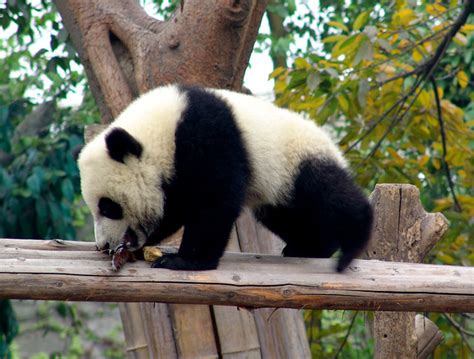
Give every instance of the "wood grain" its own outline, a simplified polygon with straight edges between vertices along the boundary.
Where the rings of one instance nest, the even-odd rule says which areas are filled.
[[[237,253],[225,254],[218,269],[209,271],[175,271],[150,268],[147,262],[139,261],[127,264],[118,273],[111,270],[110,256],[94,251],[94,244],[74,242],[34,241],[0,239],[0,298],[68,300],[75,301],[154,302],[231,305],[247,307],[269,307],[345,309],[391,311],[458,312],[474,312],[474,268],[468,267],[389,262],[374,260],[355,260],[345,274],[334,273],[335,262],[330,259],[283,258],[278,256]],[[64,259],[65,252],[70,255]]]
[[[424,257],[442,237],[448,227],[447,219],[440,213],[426,213],[420,201],[420,194],[417,187],[407,184],[378,184],[371,195],[371,201],[374,207],[375,215],[373,237],[367,252],[369,258],[399,262],[423,262]],[[427,332],[428,339],[423,337],[422,331],[416,329],[415,312],[396,313],[384,312],[375,312],[374,317],[375,359],[391,357],[417,358],[417,339],[421,342],[433,337],[433,333]],[[434,349],[434,345],[426,348]]]

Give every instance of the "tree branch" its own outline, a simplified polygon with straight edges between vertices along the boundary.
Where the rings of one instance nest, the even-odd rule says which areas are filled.
[[[464,343],[465,343],[471,353],[474,353],[474,349],[470,344],[469,340],[466,336],[466,335],[471,336],[473,336],[474,334],[465,330],[462,326],[453,319],[447,314],[444,314],[444,315],[457,331],[458,331],[462,338]]]
[[[355,323],[355,320],[359,312],[357,311],[356,311],[353,316],[351,320],[350,324],[348,328],[345,336],[339,348],[334,357],[334,359],[337,359],[342,350],[345,345],[347,341],[351,331]]]
[[[162,84],[170,83],[199,84],[207,86],[240,90],[243,78],[258,30],[259,25],[268,0],[244,0],[194,1],[182,2],[182,8],[176,12],[172,18],[163,23],[151,17],[133,0],[57,0],[55,1],[74,44],[85,67],[92,90],[101,110],[103,122],[108,123],[122,111],[136,96]]]
[[[442,159],[445,172],[450,190],[454,203],[455,210],[460,213],[462,209],[459,203],[454,190],[454,184],[451,175],[449,166],[447,162],[447,156],[446,135],[444,126],[444,122],[442,116],[442,110],[438,92],[437,90],[436,81],[432,75],[430,79],[433,87],[437,112],[437,117],[440,128],[440,132],[441,136],[443,153],[442,154]]]
[[[366,160],[374,155],[388,134],[392,131],[394,127],[402,121],[418,97],[427,82],[432,76],[438,67],[441,60],[453,38],[459,30],[466,22],[468,17],[474,10],[474,0],[467,0],[462,11],[441,43],[436,50],[432,57],[421,66],[418,73],[419,77],[406,96],[403,97],[402,101],[398,101],[395,105],[390,108],[390,113],[397,105],[401,105],[396,113],[400,112],[403,105],[410,96],[414,95],[414,97],[401,115],[393,119],[388,128],[377,142],[372,150],[363,160]],[[376,128],[373,124],[363,136],[364,138]],[[347,152],[354,148],[362,140],[358,139],[354,144],[350,146]],[[378,124],[384,120],[384,115],[375,123]]]

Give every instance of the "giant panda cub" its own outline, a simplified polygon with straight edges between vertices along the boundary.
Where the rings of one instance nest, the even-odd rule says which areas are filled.
[[[370,236],[372,220],[372,209],[367,199],[353,181],[341,152],[322,129],[299,115],[249,95],[223,90],[168,85],[154,89],[135,100],[111,125],[82,149],[78,161],[83,196],[94,217],[95,236],[98,249],[116,249],[124,244],[130,252],[159,242],[185,225],[182,241],[178,253],[165,255],[153,263],[153,267],[187,270],[215,269],[228,241],[233,224],[245,206],[251,208],[257,220],[287,243],[282,255],[298,257],[330,257],[338,248],[342,252],[337,267],[340,272],[363,250]]]

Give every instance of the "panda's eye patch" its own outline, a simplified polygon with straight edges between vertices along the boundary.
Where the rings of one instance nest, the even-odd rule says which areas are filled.
[[[105,217],[116,220],[122,219],[123,217],[123,213],[122,208],[120,205],[109,198],[105,197],[101,197],[98,204],[100,214]]]

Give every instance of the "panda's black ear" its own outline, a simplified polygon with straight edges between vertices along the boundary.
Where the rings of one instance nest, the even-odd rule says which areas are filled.
[[[138,158],[140,158],[143,149],[141,144],[132,136],[128,132],[121,128],[114,128],[111,132],[106,135],[105,140],[108,152],[111,158],[117,161],[124,163],[124,158],[129,154],[134,155]]]

